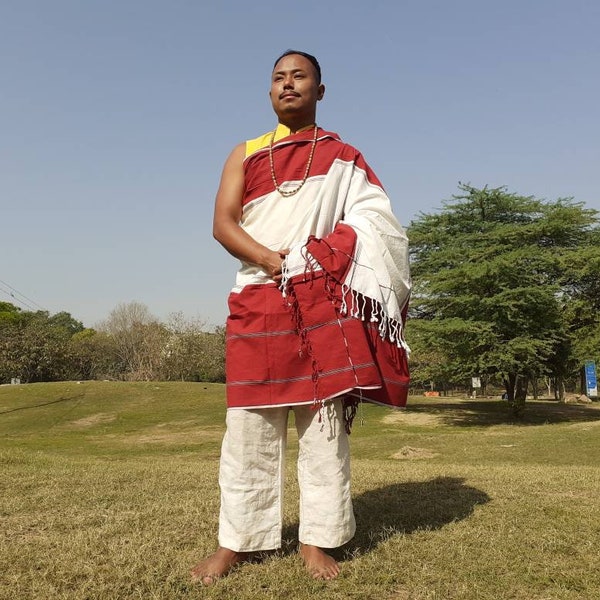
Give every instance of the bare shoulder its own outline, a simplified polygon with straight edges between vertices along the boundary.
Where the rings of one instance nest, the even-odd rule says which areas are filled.
[[[245,143],[240,143],[234,147],[225,162],[217,195],[217,205],[229,205],[237,207],[241,203],[244,187],[244,175]]]
[[[246,142],[241,142],[235,146],[227,158],[226,165],[231,166],[238,165],[236,166],[241,166],[244,160],[246,151]]]

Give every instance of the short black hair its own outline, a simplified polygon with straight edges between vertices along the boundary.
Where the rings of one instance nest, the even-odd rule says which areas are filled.
[[[321,82],[321,69],[318,60],[312,55],[308,53],[301,51],[289,49],[282,54],[277,58],[273,66],[273,70],[278,62],[283,58],[287,56],[296,54],[304,57],[309,60],[315,69],[317,76],[317,83],[320,84]]]

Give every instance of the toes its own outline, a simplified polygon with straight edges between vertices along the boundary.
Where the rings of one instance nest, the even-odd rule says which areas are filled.
[[[339,569],[320,569],[312,571],[312,577],[317,580],[327,580],[327,581],[335,579],[339,574]]]

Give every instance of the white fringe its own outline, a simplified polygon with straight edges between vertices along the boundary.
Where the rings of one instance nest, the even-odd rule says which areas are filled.
[[[288,267],[287,258],[284,258],[281,265],[282,273],[282,278],[279,287],[280,290],[284,299],[286,299],[287,295],[286,291],[288,282],[290,277],[290,272]]]
[[[341,300],[340,313],[364,321],[368,301],[370,305],[371,313],[370,322],[378,323],[378,331],[382,340],[388,340],[399,348],[403,348],[409,356],[411,350],[403,338],[403,324],[399,321],[391,318],[385,313],[385,308],[378,300],[364,296],[344,282],[341,286]],[[286,291],[289,280],[291,277],[286,258],[282,262],[282,279],[279,288],[284,299],[288,296]],[[321,269],[320,265],[312,255],[306,252],[306,271]],[[350,295],[350,305],[348,307],[347,296]]]

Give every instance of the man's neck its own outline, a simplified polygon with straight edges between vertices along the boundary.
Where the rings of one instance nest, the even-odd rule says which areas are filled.
[[[306,129],[313,127],[316,124],[314,118],[308,121],[296,122],[284,122],[280,120],[279,123],[283,126],[289,129],[291,134],[294,134]]]

